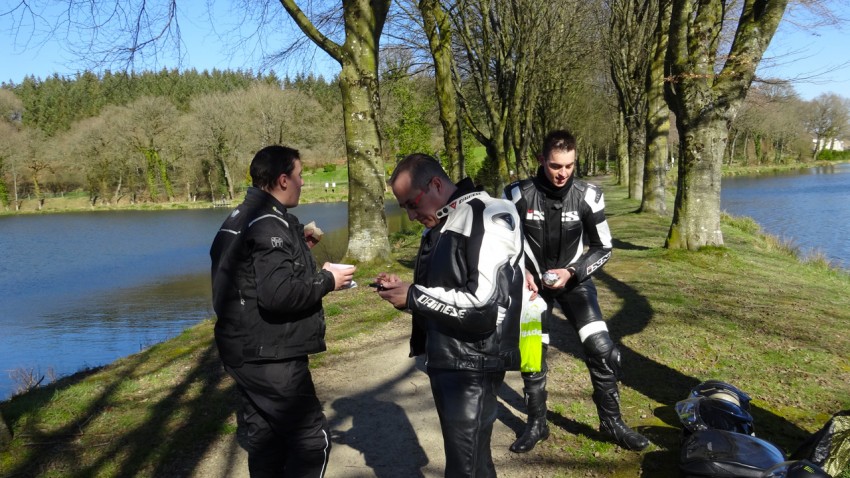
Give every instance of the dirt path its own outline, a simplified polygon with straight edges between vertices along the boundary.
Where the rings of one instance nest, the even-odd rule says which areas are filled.
[[[408,358],[409,323],[402,319],[385,325],[372,333],[344,344],[345,352],[328,358],[325,364],[313,374],[330,425],[333,446],[326,476],[330,478],[369,477],[387,478],[412,477],[442,477],[444,465],[443,445],[437,416],[422,361]],[[538,477],[530,460],[534,454],[516,455],[508,450],[524,420],[520,393],[522,383],[519,373],[508,373],[501,393],[499,418],[495,424],[492,442],[494,460],[500,477]],[[230,435],[211,449],[193,475],[198,478],[248,478],[246,454],[235,442],[235,435]]]

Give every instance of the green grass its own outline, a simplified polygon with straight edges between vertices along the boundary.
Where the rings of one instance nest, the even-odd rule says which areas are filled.
[[[671,219],[635,213],[639,206],[621,187],[603,183],[610,225],[616,242],[614,257],[595,278],[601,306],[613,336],[621,345],[625,370],[620,392],[625,421],[648,435],[655,445],[643,453],[625,452],[603,440],[595,430],[597,424],[590,386],[575,333],[561,320],[552,328],[555,348],[549,376],[549,416],[552,437],[521,458],[545,471],[541,476],[582,477],[588,476],[675,477],[680,429],[673,407],[693,385],[708,379],[726,380],[752,395],[757,434],[790,452],[834,413],[850,407],[850,275],[818,260],[799,261],[793,248],[765,234],[749,219],[724,217],[721,222],[726,245],[694,252],[666,250],[662,247]],[[233,385],[221,369],[212,341],[213,321],[205,321],[175,338],[97,370],[87,371],[0,403],[0,411],[14,433],[14,441],[0,455],[0,476],[161,476],[178,463],[191,463],[218,434],[235,432]],[[360,266],[355,278],[362,285],[345,294],[330,294],[326,300],[329,352],[316,357],[312,365],[319,367],[377,326],[402,314],[377,305],[366,282],[385,269],[409,278],[418,234],[392,236],[393,262]]]
[[[760,174],[782,172],[789,172],[814,167],[833,165],[849,161],[844,156],[835,160],[819,159],[818,161],[800,162],[794,162],[779,164],[747,165],[736,164],[732,166],[724,164],[722,167],[722,176],[756,175]]]
[[[22,198],[21,211],[14,211],[13,207],[6,208],[0,207],[0,215],[65,212],[69,211],[112,210],[158,210],[208,208],[212,205],[208,200],[185,201],[185,195],[182,191],[177,193],[174,202],[139,202],[131,205],[126,197],[119,204],[104,205],[100,202],[94,209],[90,206],[88,193],[82,190],[77,190],[57,196],[46,197],[41,212],[37,208],[37,201],[32,198]],[[328,202],[348,201],[348,168],[340,165],[331,171],[325,171],[322,167],[310,168],[305,169],[302,174],[305,183],[302,189],[301,203]],[[242,201],[247,185],[238,185],[233,206]],[[336,187],[324,188],[325,183],[331,184],[336,183]]]

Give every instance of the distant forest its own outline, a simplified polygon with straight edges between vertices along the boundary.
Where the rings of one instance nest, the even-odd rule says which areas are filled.
[[[3,84],[0,93],[0,206],[10,208],[23,198],[43,198],[75,191],[86,191],[93,206],[100,204],[231,199],[248,183],[247,166],[256,149],[278,142],[300,149],[306,168],[345,163],[339,87],[336,81],[310,75],[280,78],[272,72],[263,76],[241,71],[162,70],[158,72],[93,74],[87,71],[70,78],[56,75],[44,80],[28,76],[19,84]],[[387,74],[382,82],[382,126],[387,159],[416,150],[435,153],[442,142],[431,77]]]
[[[74,192],[87,194],[92,206],[128,203],[234,199],[248,184],[248,164],[255,151],[268,144],[285,144],[299,149],[307,169],[345,164],[344,137],[338,80],[309,75],[280,78],[272,72],[264,75],[241,71],[165,70],[139,73],[80,73],[73,77],[25,78],[20,84],[2,83],[0,96],[0,209],[17,209],[24,198],[38,200]],[[846,159],[846,154],[831,150],[847,144],[849,100],[836,95],[824,95],[811,101],[800,100],[790,86],[754,85],[730,129],[726,165],[764,165],[827,159]],[[380,80],[380,121],[385,165],[390,169],[398,158],[415,151],[441,155],[443,144],[433,77],[425,73],[409,74],[402,68],[386,68]],[[578,132],[586,161],[581,164],[585,173],[612,172],[617,166],[616,131],[610,127],[617,113],[613,101],[596,95],[574,95],[565,121]],[[469,177],[486,173],[471,153],[476,139],[465,132],[463,144]],[[670,134],[672,172],[677,140],[675,129]],[[820,138],[822,148],[813,151],[813,138]]]

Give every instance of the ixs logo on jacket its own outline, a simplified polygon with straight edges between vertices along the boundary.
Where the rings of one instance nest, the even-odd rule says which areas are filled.
[[[577,211],[563,211],[561,215],[561,221],[564,222],[569,222],[578,221],[579,219],[579,215]]]
[[[544,220],[544,216],[542,211],[532,210],[534,209],[528,209],[527,212],[526,216],[526,220],[531,221],[542,221]]]
[[[544,221],[544,215],[542,211],[532,210],[534,209],[528,209],[526,215],[526,221]],[[579,221],[579,215],[577,211],[563,211],[561,214],[561,222],[568,222]]]
[[[421,295],[417,298],[417,302],[434,311],[439,312],[452,317],[462,318],[466,315],[466,311],[444,303],[425,295]]]
[[[274,248],[278,248],[282,247],[283,243],[283,241],[281,237],[271,237],[271,246]]]
[[[600,258],[595,262],[591,264],[586,267],[586,273],[589,277],[593,272],[606,263],[611,256],[611,252],[609,252]]]

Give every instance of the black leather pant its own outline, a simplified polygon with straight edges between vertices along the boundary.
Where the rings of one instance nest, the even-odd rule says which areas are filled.
[[[428,368],[428,373],[432,391],[442,430],[446,460],[445,478],[463,477],[478,478],[486,478],[497,477],[492,458],[490,445],[493,426],[497,415],[497,392],[504,379],[505,372],[489,372],[437,369]]]
[[[251,478],[281,477],[292,478],[322,478],[326,469],[331,446],[327,423],[315,391],[308,365],[308,358],[304,356],[280,362],[262,363],[246,363],[239,367],[224,367],[235,380],[242,400],[237,415],[238,428],[237,435],[239,443],[248,453],[248,465]]]
[[[568,290],[554,291],[544,289],[540,292],[549,307],[542,319],[543,334],[548,334],[550,330],[550,322],[553,318],[553,309],[556,301],[573,327],[581,336],[585,359],[594,391],[593,395],[600,417],[619,417],[618,390],[618,378],[620,371],[619,351],[611,340],[604,322],[598,302],[596,289],[591,278]],[[522,374],[526,391],[545,390],[548,367],[544,348],[541,372]]]

